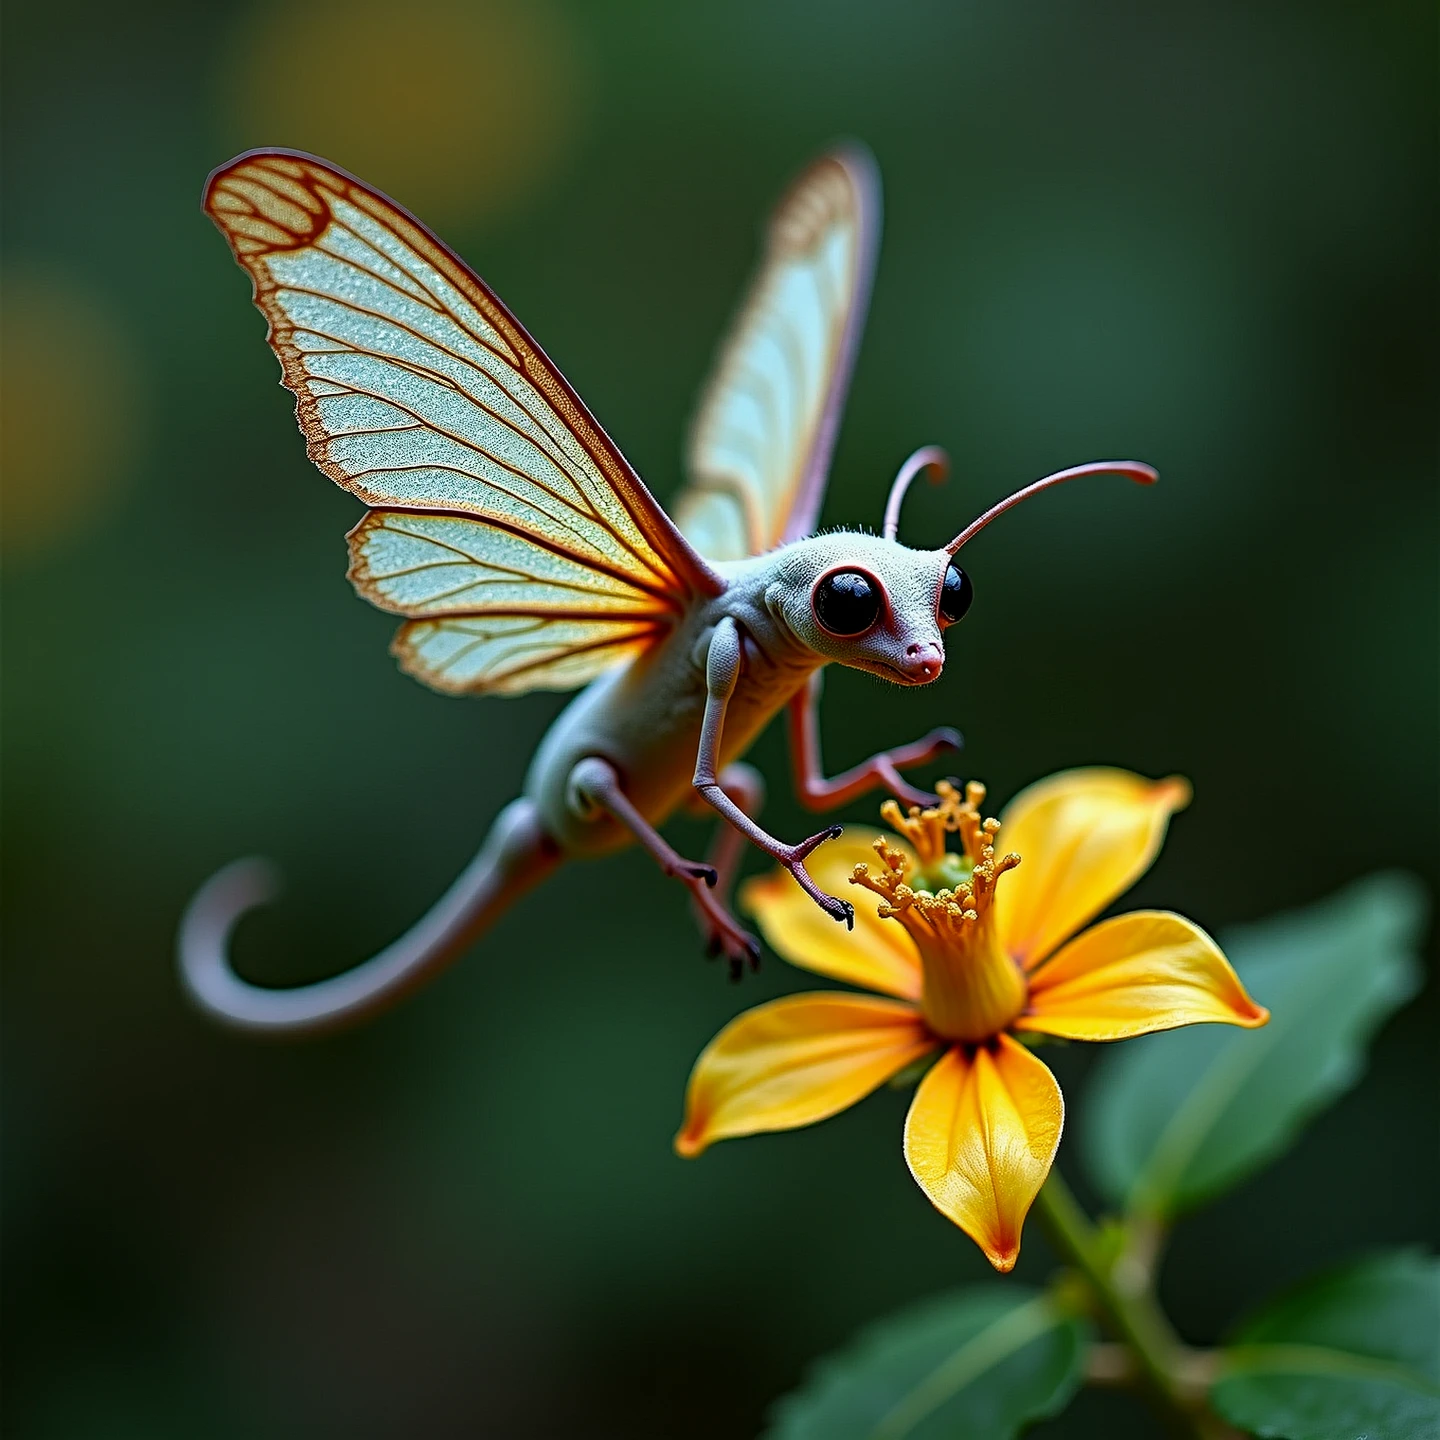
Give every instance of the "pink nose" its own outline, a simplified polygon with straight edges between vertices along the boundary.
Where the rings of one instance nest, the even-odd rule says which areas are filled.
[[[934,642],[913,643],[907,647],[901,668],[908,677],[921,682],[929,682],[938,677],[943,669],[944,652],[940,645]]]

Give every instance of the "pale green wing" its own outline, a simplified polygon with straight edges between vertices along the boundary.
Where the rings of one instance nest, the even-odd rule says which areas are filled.
[[[610,665],[638,652],[666,633],[669,617],[657,613],[651,596],[636,589],[623,574],[537,543],[504,527],[463,515],[374,510],[350,533],[350,577],[358,592],[380,608],[412,618],[397,634],[392,650],[406,671],[435,688],[450,692],[519,694],[532,689],[566,690],[587,682]]]
[[[626,651],[607,618],[603,645],[585,631],[586,617],[625,610],[630,649],[663,635],[696,596],[717,594],[724,585],[693,551],[555,367],[489,288],[419,222],[381,195],[324,162],[290,151],[242,155],[209,178],[204,203],[251,279],[313,460],[331,478],[385,515],[371,517],[383,531],[411,511],[449,518],[474,577],[455,591],[470,598],[445,612],[498,623],[511,640],[471,647],[464,663],[400,636],[396,646],[411,674],[445,689],[517,691],[578,685]],[[414,599],[426,585],[414,575],[373,578],[366,552],[356,550],[354,573],[361,592],[385,608],[416,616],[432,613]],[[383,539],[363,521],[356,533],[383,544],[441,545],[440,534]],[[515,662],[524,626],[546,630],[547,640],[528,639],[530,661]],[[573,607],[563,618],[553,611],[556,586],[565,588]]]
[[[404,670],[436,689],[450,693],[522,694],[536,689],[567,690],[583,685],[614,664],[635,658],[655,640],[655,627],[627,620],[563,619],[498,614],[458,616],[432,621],[413,621],[401,627],[390,647]]]
[[[763,259],[724,343],[697,412],[688,448],[688,482],[672,508],[678,525],[702,555],[715,560],[734,560],[814,532],[839,422],[868,303],[880,223],[879,185],[874,163],[866,151],[849,147],[821,157],[796,179],[771,216]]]

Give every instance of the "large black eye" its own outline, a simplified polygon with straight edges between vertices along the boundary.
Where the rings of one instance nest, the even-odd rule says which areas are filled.
[[[941,617],[951,623],[960,621],[970,608],[973,598],[973,586],[965,572],[952,562],[947,568],[940,592],[938,607]]]
[[[813,599],[814,611],[821,625],[832,634],[840,636],[856,636],[867,630],[874,624],[880,613],[882,599],[879,587],[867,577],[855,571],[841,571],[825,576],[816,588]]]

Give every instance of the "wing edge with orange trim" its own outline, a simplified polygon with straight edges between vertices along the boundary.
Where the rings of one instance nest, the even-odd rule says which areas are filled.
[[[637,591],[637,611],[649,612],[652,641],[672,625],[695,599],[724,592],[725,583],[692,548],[558,369],[494,292],[420,220],[376,190],[314,155],[278,148],[250,150],[219,167],[206,180],[203,205],[249,276],[312,460],[332,480],[380,513],[417,513],[482,521],[496,531],[568,555],[567,563],[597,565],[597,538],[620,554],[613,578]],[[337,404],[394,412],[393,395],[350,389],[323,370],[342,361],[378,366],[441,409],[472,401],[480,423],[504,438],[501,448],[536,456],[570,491],[556,496],[507,453],[489,454],[465,432],[448,433],[428,417],[405,411],[413,422],[339,431],[324,418]],[[421,456],[412,464],[349,470],[336,457],[358,447],[404,444]],[[384,295],[376,313],[347,297],[344,285],[287,285],[284,271],[308,266]],[[347,329],[343,345],[305,328],[307,313],[340,314]],[[368,353],[354,338],[384,334],[389,349]],[[564,508],[576,496],[600,501],[593,514]],[[605,519],[612,498],[634,529]],[[380,474],[399,495],[362,482]],[[499,406],[474,392],[487,386],[502,398]],[[441,336],[442,323],[459,340],[459,350]],[[423,476],[432,476],[441,493],[426,493]],[[407,313],[422,315],[418,326],[405,324]],[[589,461],[566,449],[567,437]]]

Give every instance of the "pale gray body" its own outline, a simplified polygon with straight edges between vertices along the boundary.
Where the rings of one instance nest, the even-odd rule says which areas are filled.
[[[695,801],[694,779],[707,698],[707,663],[716,629],[727,618],[738,627],[744,649],[740,677],[726,705],[716,770],[742,758],[769,722],[803,690],[828,659],[812,645],[826,640],[809,615],[807,577],[841,563],[862,563],[903,580],[913,571],[924,594],[923,624],[890,622],[857,657],[855,641],[848,642],[851,662],[901,684],[925,683],[935,676],[904,669],[905,650],[918,645],[933,655],[941,645],[933,598],[950,557],[943,551],[919,552],[878,537],[847,534],[820,536],[753,559],[716,566],[730,586],[721,596],[699,603],[666,640],[634,664],[598,678],[561,713],[538,748],[524,784],[524,795],[534,803],[542,825],[568,856],[591,856],[633,843],[635,837],[609,813],[578,801],[571,780],[575,765],[595,755],[613,764],[633,805],[651,825],[662,825],[678,808]],[[806,611],[796,622],[794,599],[798,590],[805,595]]]
[[[527,774],[522,793],[535,804],[543,827],[569,857],[591,857],[634,843],[635,836],[609,814],[577,801],[571,779],[576,764],[594,756],[611,762],[639,813],[657,828],[695,797],[693,778],[707,696],[706,665],[710,643],[723,614],[703,613],[691,617],[649,654],[594,681],[562,712],[539,746]],[[818,666],[814,658],[798,651],[772,624],[762,639],[742,621],[747,643],[744,679],[728,706],[720,760],[721,768],[742,757],[762,730],[807,682]],[[723,599],[706,606],[705,612],[724,610]]]

